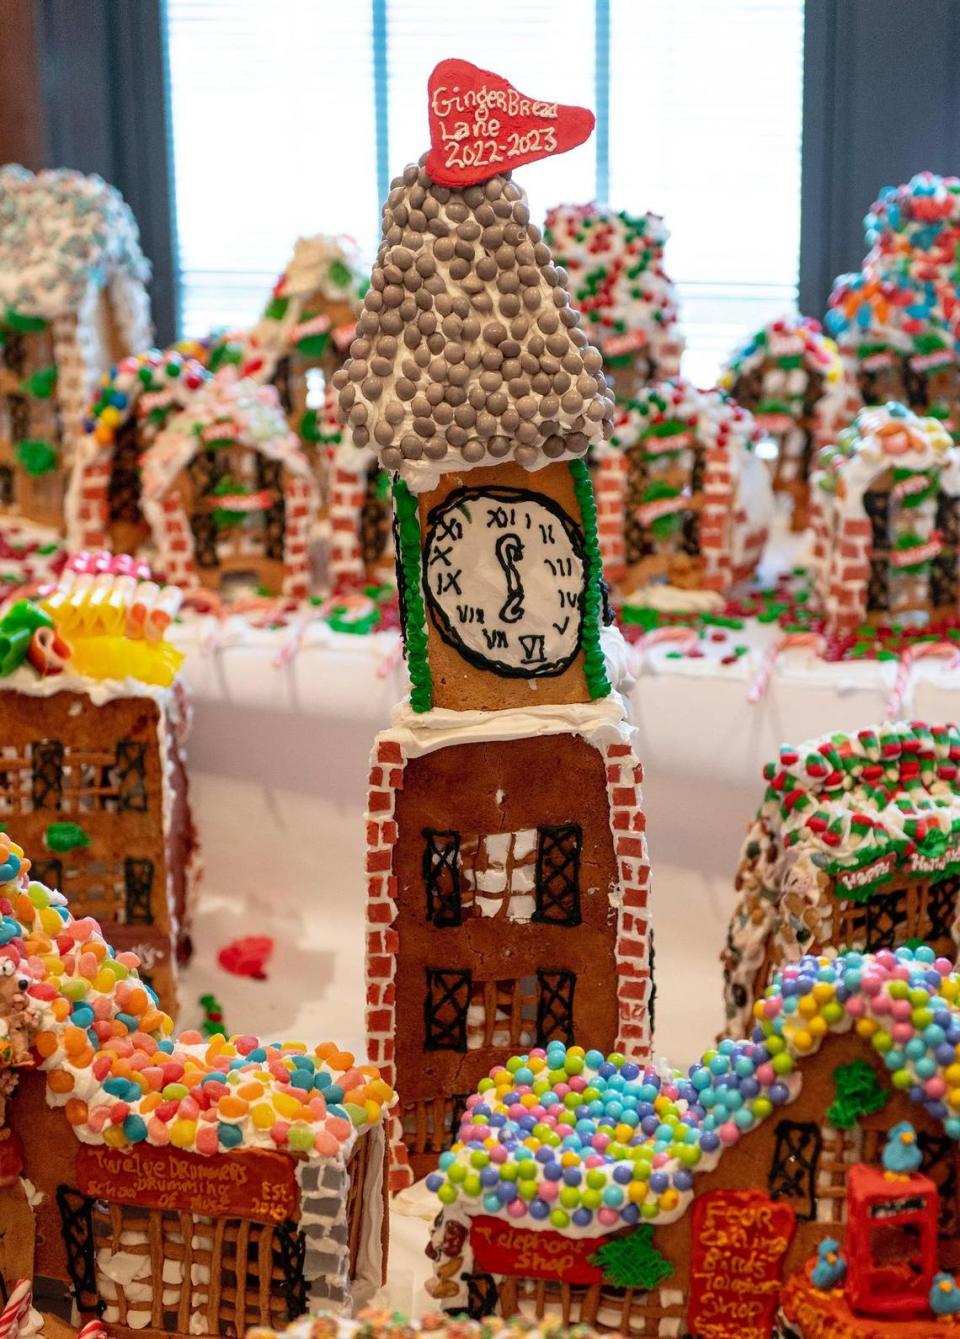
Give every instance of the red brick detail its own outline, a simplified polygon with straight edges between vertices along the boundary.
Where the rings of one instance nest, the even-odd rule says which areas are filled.
[[[642,770],[629,744],[610,744],[605,751],[610,825],[620,876],[617,941],[618,1048],[643,1062],[651,1057],[651,1041],[647,1006],[651,986],[646,911],[649,882],[649,869],[644,831],[645,823],[639,786]],[[637,780],[635,785],[620,785],[628,778]]]

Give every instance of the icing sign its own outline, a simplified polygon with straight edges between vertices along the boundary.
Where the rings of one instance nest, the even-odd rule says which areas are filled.
[[[442,638],[472,664],[508,677],[556,676],[569,667],[580,649],[585,583],[584,535],[554,499],[528,490],[509,487],[458,488],[429,513],[423,558],[423,584],[432,619]]]
[[[298,1194],[291,1159],[265,1150],[247,1149],[241,1158],[221,1154],[202,1158],[173,1149],[141,1146],[121,1150],[100,1146],[83,1146],[78,1150],[76,1162],[77,1186],[84,1195],[108,1201],[132,1203],[149,1208],[187,1211],[216,1217],[233,1216],[279,1223],[295,1216],[298,1209]]]
[[[472,1220],[470,1235],[475,1270],[502,1275],[551,1279],[570,1284],[591,1286],[603,1282],[603,1271],[590,1262],[590,1257],[607,1238],[587,1237],[576,1239],[552,1231],[523,1229],[486,1215],[480,1215]]]
[[[507,80],[463,60],[450,59],[437,64],[428,81],[430,146],[425,168],[436,184],[458,187],[482,182],[500,172],[572,149],[585,141],[593,131],[594,115],[586,108],[535,100],[518,92]]]
[[[701,1339],[725,1339],[735,1333],[739,1339],[769,1339],[781,1288],[781,1267],[795,1230],[795,1212],[788,1203],[772,1201],[760,1191],[718,1191],[703,1194],[694,1200],[691,1236],[693,1242],[687,1327]]]

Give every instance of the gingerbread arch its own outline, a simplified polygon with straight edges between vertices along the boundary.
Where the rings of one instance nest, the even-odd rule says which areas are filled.
[[[295,436],[287,429],[274,388],[238,378],[232,368],[225,368],[202,389],[158,437],[143,459],[143,509],[156,550],[158,566],[172,584],[221,590],[235,576],[249,577],[260,590],[294,599],[306,598],[310,584],[309,547],[316,510],[314,476]]]

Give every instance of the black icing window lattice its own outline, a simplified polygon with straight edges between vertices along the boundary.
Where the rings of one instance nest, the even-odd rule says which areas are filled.
[[[286,519],[281,462],[258,456],[256,463],[257,484],[258,490],[270,490],[274,496],[271,505],[263,512],[264,536],[264,554],[267,559],[280,562],[284,561],[286,537]]]
[[[867,600],[867,610],[873,612],[880,612],[889,610],[890,605],[889,584],[889,565],[886,557],[872,557],[870,561],[870,572],[868,581]]]
[[[874,548],[885,551],[889,548],[889,512],[890,500],[888,492],[881,490],[867,490],[863,497],[863,505],[872,527],[872,544]]]
[[[275,1228],[283,1277],[283,1288],[289,1321],[298,1320],[307,1309],[307,1288],[304,1272],[306,1245],[305,1236],[294,1221],[286,1220]]]
[[[429,1051],[449,1050],[464,1053],[467,1049],[467,1015],[471,997],[472,973],[468,970],[427,969],[427,987],[424,1007],[425,1013],[425,1049]]]
[[[60,741],[52,740],[35,741],[31,748],[32,768],[32,803],[34,809],[59,809],[62,803],[64,747]]]
[[[75,1302],[81,1310],[102,1313],[104,1306],[99,1300],[96,1280],[92,1212],[93,1200],[76,1190],[61,1184],[56,1193],[67,1259],[67,1268],[73,1287]]]
[[[432,924],[439,928],[458,927],[462,923],[461,890],[459,856],[461,837],[459,832],[423,829],[424,845],[422,869],[427,896],[427,915]]]
[[[781,1120],[775,1130],[776,1142],[768,1180],[769,1193],[774,1200],[785,1199],[791,1201],[798,1219],[811,1222],[816,1216],[816,1184],[819,1160],[822,1149],[822,1133],[815,1123]]]
[[[196,512],[191,515],[190,524],[194,540],[194,558],[197,566],[202,569],[217,568],[219,560],[217,550],[218,532],[216,522],[211,514],[204,512]]]
[[[8,506],[13,503],[15,495],[13,468],[9,465],[0,465],[0,505]]]
[[[570,970],[538,971],[537,1040],[538,1046],[546,1046],[550,1041],[558,1040],[568,1045],[573,1044],[573,1010],[576,975]]]
[[[957,551],[948,549],[934,556],[930,568],[930,602],[934,607],[955,606],[957,602],[958,590]]]
[[[499,1307],[499,1297],[495,1279],[491,1274],[480,1273],[478,1274],[463,1274],[463,1280],[467,1286],[467,1301],[466,1308],[469,1318],[478,1321],[496,1314]],[[460,1313],[460,1307],[451,1310],[449,1314],[455,1315]]]
[[[960,548],[960,496],[954,496],[941,491],[937,498],[935,529],[940,532],[944,546],[953,549]]]
[[[117,787],[117,803],[119,812],[146,812],[148,805],[146,782],[146,746],[144,742],[127,739],[123,739],[117,742],[115,753],[115,775]]]
[[[125,857],[124,862],[125,914],[127,924],[152,924],[154,919],[152,904],[154,877],[154,866],[152,861],[144,858]]]
[[[953,875],[929,887],[927,901],[927,912],[928,924],[923,937],[932,941],[952,939],[952,928],[958,912],[958,898],[960,898],[960,876]]]
[[[582,829],[577,825],[539,827],[536,870],[536,908],[532,919],[537,922],[565,926],[575,926],[581,923],[580,892],[580,864],[582,844]]]
[[[866,905],[865,927],[866,933],[866,951],[871,952],[894,948],[903,941],[907,917],[906,896],[903,887],[883,893],[877,893],[871,896]]]
[[[381,472],[377,466],[372,466],[367,475],[363,504],[360,517],[360,542],[362,557],[365,564],[372,565],[380,559],[387,549],[391,523],[389,509],[380,492]]]
[[[114,522],[138,523],[142,518],[140,503],[141,494],[140,459],[142,452],[137,421],[132,417],[118,429],[114,444],[112,464],[107,493],[109,519]]]

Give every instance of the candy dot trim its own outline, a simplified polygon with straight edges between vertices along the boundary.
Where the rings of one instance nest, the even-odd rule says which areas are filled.
[[[426,614],[421,585],[421,556],[419,515],[417,498],[402,479],[396,478],[393,484],[393,494],[397,525],[399,567],[402,575],[402,601],[404,638],[411,689],[410,699],[413,710],[419,713],[430,711],[432,705],[432,678],[428,656],[428,638],[426,626]]]
[[[568,465],[573,481],[583,529],[586,563],[586,577],[584,597],[583,644],[585,675],[590,696],[595,699],[607,696],[612,692],[601,644],[602,610],[602,565],[597,524],[597,508],[588,468],[584,460],[573,460]]]

